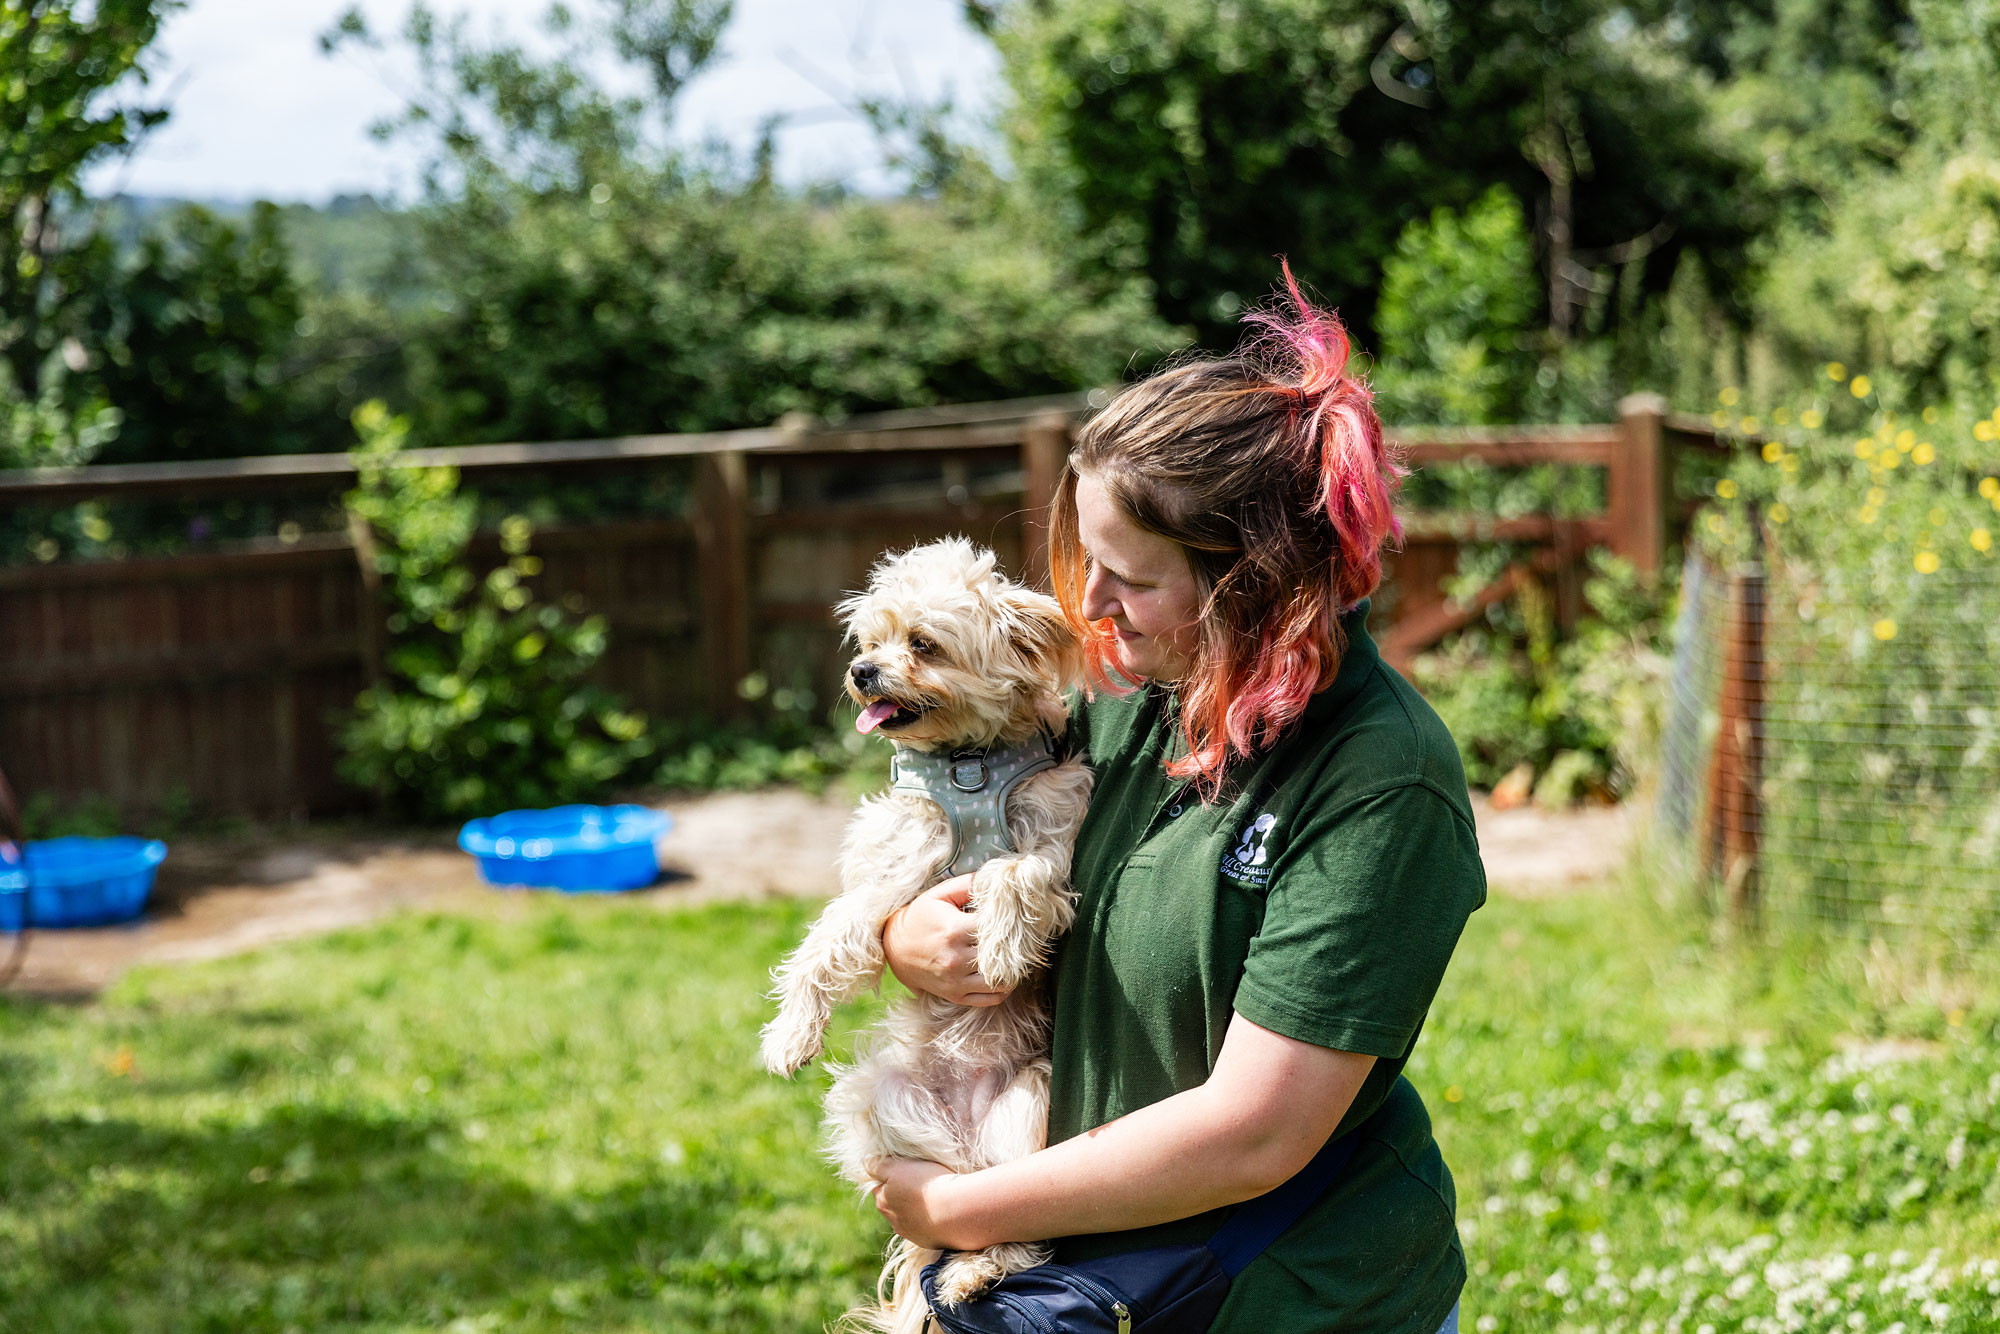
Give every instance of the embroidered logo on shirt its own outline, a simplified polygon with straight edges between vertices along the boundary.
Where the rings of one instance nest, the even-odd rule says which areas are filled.
[[[1267,812],[1258,815],[1243,831],[1235,847],[1222,858],[1220,870],[1224,876],[1250,886],[1262,886],[1270,877],[1268,840],[1277,823],[1277,816]]]

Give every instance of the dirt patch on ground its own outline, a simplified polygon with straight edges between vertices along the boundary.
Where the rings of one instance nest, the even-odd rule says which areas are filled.
[[[174,844],[145,919],[115,928],[37,932],[15,988],[45,995],[89,996],[135,964],[201,961],[367,922],[405,908],[491,913],[516,900],[486,887],[447,833],[400,838],[310,831],[225,840],[183,839]],[[664,874],[658,886],[630,897],[663,906],[730,898],[830,895],[837,888],[832,858],[850,808],[844,801],[788,790],[682,798],[663,803],[676,825],[659,845]],[[1498,812],[1474,803],[1490,882],[1497,892],[1532,897],[1565,892],[1601,879],[1622,863],[1633,833],[1633,817],[1621,808],[1593,808],[1560,814],[1526,809]]]
[[[1473,802],[1481,850],[1492,889],[1517,897],[1540,898],[1565,893],[1600,882],[1625,865],[1638,830],[1639,811],[1634,806],[1588,806],[1553,812],[1528,806],[1496,812],[1480,795]]]
[[[46,995],[88,995],[138,963],[200,961],[368,922],[401,909],[493,911],[512,898],[487,888],[449,833],[401,838],[306,831],[228,840],[185,839],[174,842],[144,919],[116,927],[36,932],[16,988]],[[717,794],[665,802],[676,824],[660,845],[663,874],[658,886],[630,897],[663,905],[728,898],[831,894],[836,887],[832,857],[849,809],[838,801],[782,790],[751,794]]]

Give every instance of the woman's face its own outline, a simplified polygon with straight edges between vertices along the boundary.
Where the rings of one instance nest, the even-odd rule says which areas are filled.
[[[1202,599],[1190,564],[1180,544],[1136,526],[1118,507],[1099,479],[1087,473],[1078,475],[1076,491],[1080,537],[1089,565],[1080,610],[1089,621],[1109,620],[1117,635],[1117,666],[1122,674],[1171,683],[1183,677],[1199,641],[1197,622]]]

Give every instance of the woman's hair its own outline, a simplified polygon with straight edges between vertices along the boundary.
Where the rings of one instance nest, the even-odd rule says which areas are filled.
[[[1370,594],[1380,582],[1382,547],[1402,534],[1392,503],[1404,471],[1386,449],[1369,387],[1348,369],[1350,343],[1336,315],[1311,306],[1286,264],[1286,300],[1244,317],[1255,331],[1232,357],[1184,362],[1129,387],[1081,429],[1058,489],[1051,526],[1049,567],[1064,614],[1084,643],[1089,683],[1116,693],[1131,687],[1115,678],[1109,624],[1089,624],[1081,614],[1086,576],[1076,501],[1078,475],[1095,477],[1127,519],[1183,547],[1203,596],[1198,643],[1179,689],[1186,755],[1168,764],[1170,774],[1194,778],[1205,800],[1218,793],[1229,763],[1269,747],[1336,673],[1346,645],[1337,618]]]

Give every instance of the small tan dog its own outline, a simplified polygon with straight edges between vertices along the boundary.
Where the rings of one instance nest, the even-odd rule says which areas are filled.
[[[976,868],[970,909],[976,917],[978,967],[989,986],[1013,992],[997,1007],[962,1007],[922,993],[898,1000],[849,1066],[838,1068],[826,1101],[828,1152],[848,1181],[872,1190],[866,1163],[888,1156],[932,1160],[957,1171],[973,1171],[1034,1152],[1045,1144],[1049,1072],[1047,1007],[1037,978],[1054,940],[1072,923],[1071,858],[1092,778],[1082,761],[1053,753],[1068,720],[1060,692],[1076,674],[1077,647],[1054,599],[1006,580],[989,552],[950,538],[892,556],[875,568],[867,591],[841,604],[842,618],[859,651],[848,668],[847,691],[862,707],[858,731],[882,730],[897,744],[896,782],[888,792],[862,801],[848,826],[838,860],[842,889],[773,977],[780,1012],[763,1032],[763,1063],[788,1076],[817,1057],[833,1007],[880,983],[885,964],[880,937],[890,915],[945,878]],[[874,1305],[852,1314],[874,1328],[917,1334],[928,1312],[917,1277],[940,1254],[896,1240]],[[1008,1244],[952,1257],[936,1283],[941,1304],[963,1302],[1003,1276],[1045,1261],[1046,1245]]]

